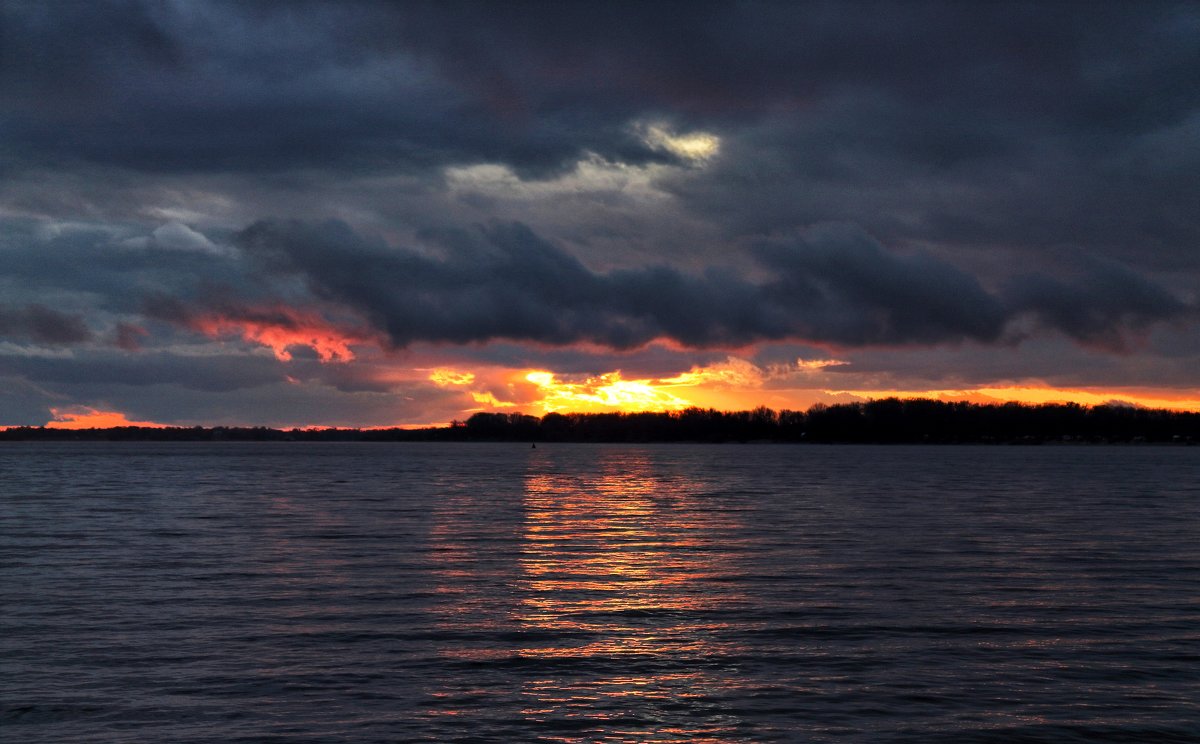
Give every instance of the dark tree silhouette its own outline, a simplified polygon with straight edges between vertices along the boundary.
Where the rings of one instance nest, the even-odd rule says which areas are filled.
[[[740,442],[763,441],[826,443],[1165,443],[1190,444],[1200,441],[1200,413],[1116,406],[1087,407],[1072,403],[1031,406],[1017,403],[991,404],[890,398],[858,403],[816,404],[805,412],[784,410],[778,413],[763,406],[750,411],[728,412],[693,407],[674,412],[550,413],[541,418],[519,413],[474,413],[466,422],[456,421],[449,426],[418,429],[353,429],[279,430],[262,427],[163,428],[125,427],[75,430],[23,426],[0,430],[0,441],[36,440],[55,441],[91,440],[126,441],[437,441],[626,442]]]

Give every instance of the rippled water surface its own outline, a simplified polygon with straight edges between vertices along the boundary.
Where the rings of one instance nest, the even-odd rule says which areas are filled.
[[[1200,741],[1200,448],[695,446],[455,444],[81,444],[3,444],[0,457],[0,739],[15,742],[381,741],[572,742],[945,741]]]

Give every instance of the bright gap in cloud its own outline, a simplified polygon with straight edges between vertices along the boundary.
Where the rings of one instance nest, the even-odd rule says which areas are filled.
[[[573,412],[617,410],[624,411],[658,411],[681,410],[693,405],[691,401],[677,396],[650,380],[624,380],[619,371],[608,373],[579,382],[567,382],[558,380],[552,372],[539,370],[528,372],[525,376],[526,380],[536,385],[542,397],[535,404],[546,412],[569,411]]]
[[[645,144],[656,150],[668,152],[678,157],[696,164],[701,164],[708,161],[720,151],[720,138],[710,133],[699,131],[684,133],[676,133],[663,124],[642,124],[637,127],[641,138]]]

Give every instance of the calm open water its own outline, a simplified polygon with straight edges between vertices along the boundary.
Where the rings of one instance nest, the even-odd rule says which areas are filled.
[[[435,444],[81,444],[3,444],[0,451],[0,738],[7,742],[805,742],[1200,741],[1200,448],[758,446]]]

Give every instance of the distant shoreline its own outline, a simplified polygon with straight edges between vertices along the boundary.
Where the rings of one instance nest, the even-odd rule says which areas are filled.
[[[195,427],[151,427],[129,426],[93,429],[14,427],[0,431],[0,441],[271,442],[442,442],[503,441],[517,442],[674,443],[955,444],[1038,445],[1043,444],[1156,444],[1189,445],[1200,442],[1200,413],[1115,406],[1086,407],[1076,404],[982,404],[891,398],[867,402],[814,406],[804,412],[760,409],[732,412],[693,408],[672,412],[549,414],[539,418],[522,414],[480,413],[445,427],[373,429],[338,428],[288,429],[237,426]]]

